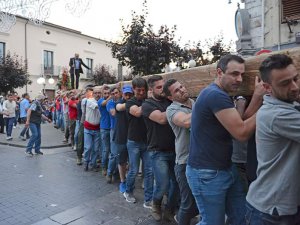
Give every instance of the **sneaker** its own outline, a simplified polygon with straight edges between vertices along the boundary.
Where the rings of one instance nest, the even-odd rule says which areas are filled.
[[[136,203],[136,200],[134,196],[133,195],[133,194],[126,192],[124,192],[123,195],[127,202],[132,203]]]
[[[143,203],[143,207],[148,209],[152,209],[152,201],[147,201]]]
[[[30,156],[33,156],[33,153],[31,152],[26,151],[25,153]]]
[[[14,129],[18,127],[14,126],[13,126]]]
[[[11,140],[14,139],[10,136],[7,136],[6,139],[7,140]]]
[[[119,186],[119,190],[121,193],[125,193],[126,191],[126,182],[121,182]]]
[[[75,152],[77,150],[76,147],[77,146],[73,146],[72,148]]]
[[[68,143],[68,141],[69,140],[65,139],[61,142],[66,143]]]
[[[78,158],[77,159],[77,165],[82,165],[82,159]]]
[[[108,184],[111,184],[112,182],[112,175],[108,175],[107,173],[106,180]]]
[[[178,225],[179,223],[176,213],[174,216],[174,220]]]
[[[102,170],[102,175],[105,176],[107,175],[107,170],[108,169],[104,168]]]
[[[43,155],[43,152],[39,151],[34,153],[37,155]]]

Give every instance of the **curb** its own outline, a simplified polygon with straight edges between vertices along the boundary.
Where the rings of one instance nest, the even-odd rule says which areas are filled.
[[[50,146],[43,146],[39,147],[42,149],[46,149],[61,148],[71,146],[71,144],[60,144],[62,145]],[[0,145],[5,145],[15,147],[26,148],[26,145],[16,144],[14,143],[0,142]]]

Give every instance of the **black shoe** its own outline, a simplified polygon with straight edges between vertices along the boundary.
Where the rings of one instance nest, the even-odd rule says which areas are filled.
[[[84,171],[88,171],[88,164],[86,164],[84,168]]]
[[[35,154],[39,155],[43,155],[43,152],[39,151],[40,152],[35,152]]]
[[[31,152],[26,151],[25,153],[30,156],[33,156],[33,153]]]

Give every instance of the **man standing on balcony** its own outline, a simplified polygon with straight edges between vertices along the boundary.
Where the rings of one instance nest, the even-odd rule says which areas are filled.
[[[74,73],[76,77],[76,89],[78,89],[79,83],[79,79],[80,73],[83,73],[82,66],[82,65],[89,70],[91,69],[86,65],[83,62],[81,58],[79,58],[79,54],[77,53],[75,53],[75,57],[71,58],[70,57],[69,67],[70,65],[71,82],[72,89],[74,89]]]

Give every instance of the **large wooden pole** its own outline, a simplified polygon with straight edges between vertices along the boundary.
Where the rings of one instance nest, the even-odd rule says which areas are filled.
[[[165,80],[172,78],[176,79],[185,85],[191,97],[197,97],[201,90],[214,81],[216,73],[216,64],[204,66],[169,73],[159,75],[163,76]],[[300,47],[270,53],[252,57],[245,59],[245,69],[246,69],[242,85],[236,95],[250,96],[253,94],[255,79],[256,76],[259,76],[259,68],[263,60],[272,54],[276,54],[280,53],[285,54],[289,56],[293,59],[295,65],[298,71],[300,71]],[[144,77],[147,79],[148,76]]]

